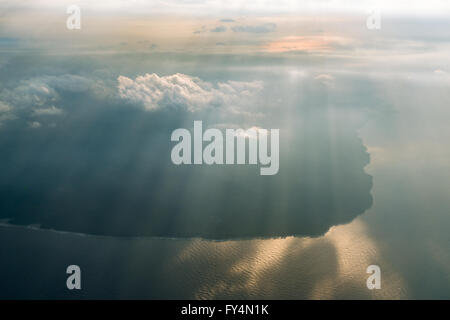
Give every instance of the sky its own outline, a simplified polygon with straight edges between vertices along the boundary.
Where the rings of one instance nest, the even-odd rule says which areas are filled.
[[[129,297],[234,298],[238,297],[303,298],[413,298],[448,297],[449,282],[448,195],[449,180],[448,117],[450,74],[449,5],[448,1],[288,1],[14,1],[0,1],[0,214],[2,239],[20,244],[19,256],[26,257],[30,247],[44,257],[30,262],[44,265],[49,251],[57,250],[62,258],[50,264],[49,271],[70,259],[71,254],[96,270],[104,263],[94,249],[84,259],[81,248],[104,248],[106,257],[120,264],[122,272],[110,271],[117,279],[109,292],[101,292],[104,282],[90,278],[93,284],[86,297]],[[194,120],[203,120],[205,128],[280,128],[280,169],[277,175],[262,178],[257,167],[248,166],[177,167],[170,160],[170,133],[178,127],[192,129]],[[28,290],[9,279],[4,293],[19,296],[67,297],[55,285],[45,289],[39,284]],[[386,273],[385,291],[367,293],[365,286],[365,264],[378,263]],[[125,280],[131,270],[153,269],[148,278],[157,283],[153,289]],[[66,28],[67,5],[78,4],[81,10],[81,30],[71,30]],[[15,278],[20,258],[1,265],[2,274]],[[369,29],[366,20],[379,12],[380,29]],[[65,253],[51,245],[55,239],[75,248]],[[207,276],[203,281],[195,276],[200,267]],[[184,266],[191,276],[190,282],[183,277]],[[176,285],[181,282],[184,289],[175,295]],[[171,265],[173,274],[166,274],[167,265]],[[158,278],[168,281],[166,290]],[[5,248],[1,253],[9,257],[10,251]]]
[[[168,236],[228,238],[323,234],[333,225],[348,222],[372,206],[372,177],[364,170],[377,146],[366,145],[358,132],[369,123],[389,114],[392,122],[399,103],[403,105],[411,93],[405,86],[419,87],[410,103],[434,98],[439,105],[447,99],[449,44],[445,1],[425,6],[417,1],[407,5],[376,2],[364,13],[360,10],[370,2],[348,2],[344,7],[337,2],[233,2],[225,7],[223,2],[154,2],[136,1],[80,2],[81,29],[70,30],[66,26],[65,3],[52,1],[32,2],[6,2],[0,21],[0,114],[1,146],[6,154],[2,181],[4,201],[2,217],[13,223],[30,224],[76,232],[128,236]],[[178,127],[191,128],[194,120],[204,120],[206,128],[281,128],[281,172],[270,180],[254,177],[254,167],[218,168],[178,168],[168,161],[171,145],[166,138]],[[372,29],[366,22],[375,12],[379,13],[380,28]],[[203,196],[211,192],[212,203],[204,203]],[[235,211],[247,211],[247,215],[235,216]],[[236,228],[236,219],[242,219],[241,228]],[[254,219],[262,219],[262,224],[253,225]],[[263,198],[273,199],[269,206]]]

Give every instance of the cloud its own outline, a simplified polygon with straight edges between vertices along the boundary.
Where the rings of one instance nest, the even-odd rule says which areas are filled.
[[[80,92],[87,91],[92,84],[92,80],[81,76],[69,74],[58,76],[46,76],[41,78],[40,80],[56,89],[59,89],[72,92]]]
[[[8,105],[7,104],[0,101],[0,114],[9,112],[9,110],[10,112],[12,108]]]
[[[48,108],[35,109],[33,112],[34,114],[38,116],[45,115],[59,115],[63,114],[63,110],[55,107],[56,106],[52,106]]]
[[[262,89],[262,82],[258,81],[250,82],[245,82],[229,81],[225,83],[219,83],[215,85],[211,83],[203,81],[198,78],[178,73],[173,75],[160,77],[156,74],[146,74],[143,76],[139,76],[134,80],[124,76],[118,76],[118,91],[121,98],[130,102],[136,104],[149,111],[157,110],[166,107],[178,108],[192,112],[199,111],[209,107],[232,106],[242,103],[243,100],[253,97],[256,93]]]
[[[12,109],[12,107],[5,103],[1,101],[0,102],[0,127],[2,126],[3,122],[9,120],[14,119],[14,115],[11,113]]]
[[[270,23],[264,23],[266,24],[254,25],[247,25],[235,26],[231,29],[235,32],[257,33],[267,33],[275,31],[276,27],[276,24]]]
[[[84,77],[68,74],[57,76],[52,76],[46,75],[23,80],[19,81],[16,86],[4,89],[0,91],[0,122],[21,117],[49,115],[59,115],[63,113],[63,110],[53,105],[61,100],[61,92],[76,93],[86,92],[94,82]]]
[[[34,122],[30,122],[29,125],[30,128],[37,129],[41,127],[41,124],[39,122],[35,121]]]
[[[227,27],[223,26],[218,26],[209,31],[219,33],[221,32],[225,32],[227,29]]]
[[[320,74],[316,76],[315,79],[318,80],[332,80],[335,78],[332,75],[328,74]]]
[[[206,26],[201,26],[201,28],[196,30],[192,33],[197,34],[203,33],[208,31],[207,30]]]
[[[434,70],[433,73],[436,75],[447,75],[447,72],[443,71],[444,70],[436,69],[438,70]]]
[[[344,46],[348,46],[353,43],[352,39],[335,36],[288,36],[276,41],[269,43],[266,47],[266,51],[274,53],[291,52],[309,52],[320,51],[318,52],[328,51],[334,48],[341,48]]]
[[[49,102],[53,102],[57,100],[58,95],[55,90],[44,81],[38,78],[27,80],[22,80],[15,88],[9,89],[4,89],[0,94],[0,100],[7,102],[14,109],[19,109],[28,108],[34,106],[42,106]]]
[[[320,82],[325,85],[333,85],[335,77],[329,74],[318,74],[314,79]]]
[[[332,13],[337,14],[364,14],[371,7],[375,5],[383,9],[383,13],[395,15],[416,15],[418,11],[423,15],[436,15],[445,16],[450,13],[450,5],[447,1],[439,0],[430,0],[426,1],[420,0],[397,1],[387,0],[345,0],[345,7],[340,1],[332,0],[304,0],[300,1],[260,0],[235,0],[231,1],[211,0],[206,1],[200,0],[178,0],[160,1],[156,0],[138,1],[111,0],[105,1],[79,0],[75,2],[86,11],[111,15],[117,12],[131,15],[154,14],[194,14],[202,16],[220,15],[230,17],[235,17],[252,15],[295,14],[313,14],[320,15]],[[30,1],[2,0],[0,4],[1,12],[10,13],[15,13],[19,10],[45,9],[50,10],[60,8],[61,3],[72,4],[69,0],[61,1],[50,0]]]
[[[92,83],[89,79],[75,75],[65,74],[67,75],[55,76],[42,76],[20,81],[16,87],[12,89],[6,89],[0,92],[0,100],[9,102],[12,106],[17,107],[41,106],[58,100],[59,96],[56,90],[61,90],[71,92],[82,92],[88,90]]]
[[[221,19],[220,22],[226,23],[230,23],[236,21],[233,19]]]

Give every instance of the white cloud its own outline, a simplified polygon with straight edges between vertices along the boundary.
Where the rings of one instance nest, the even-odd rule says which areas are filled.
[[[173,75],[160,77],[155,74],[147,74],[138,77],[134,80],[123,76],[119,76],[118,81],[118,91],[121,98],[141,106],[146,110],[151,111],[166,107],[181,108],[193,112],[201,110],[210,107],[230,106],[241,104],[243,100],[251,98],[262,89],[262,82],[258,81],[250,82],[243,82],[231,81],[215,85],[211,83],[203,81],[199,78],[177,73]]]

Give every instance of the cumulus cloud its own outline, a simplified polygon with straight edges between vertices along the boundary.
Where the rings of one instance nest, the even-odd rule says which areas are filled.
[[[37,79],[24,80],[19,83],[19,85],[14,88],[10,89],[4,89],[0,94],[0,99],[5,101],[15,109],[18,108],[26,108],[34,106],[42,106],[49,102],[53,102],[56,101],[58,96],[55,90],[45,82],[37,78]]]
[[[166,107],[178,108],[193,112],[202,110],[209,107],[232,106],[242,103],[242,100],[249,99],[262,89],[262,81],[245,82],[229,81],[225,83],[219,83],[216,85],[188,75],[178,73],[173,75],[160,77],[156,74],[146,74],[143,76],[138,76],[135,80],[122,76],[118,76],[118,88],[119,96],[123,99],[140,106],[149,111],[155,110]]]

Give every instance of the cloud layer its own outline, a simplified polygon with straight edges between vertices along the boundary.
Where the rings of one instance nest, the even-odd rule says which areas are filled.
[[[276,25],[272,23],[264,23],[266,24],[254,25],[249,25],[235,26],[231,29],[235,32],[259,33],[267,33],[275,31],[276,27]]]

